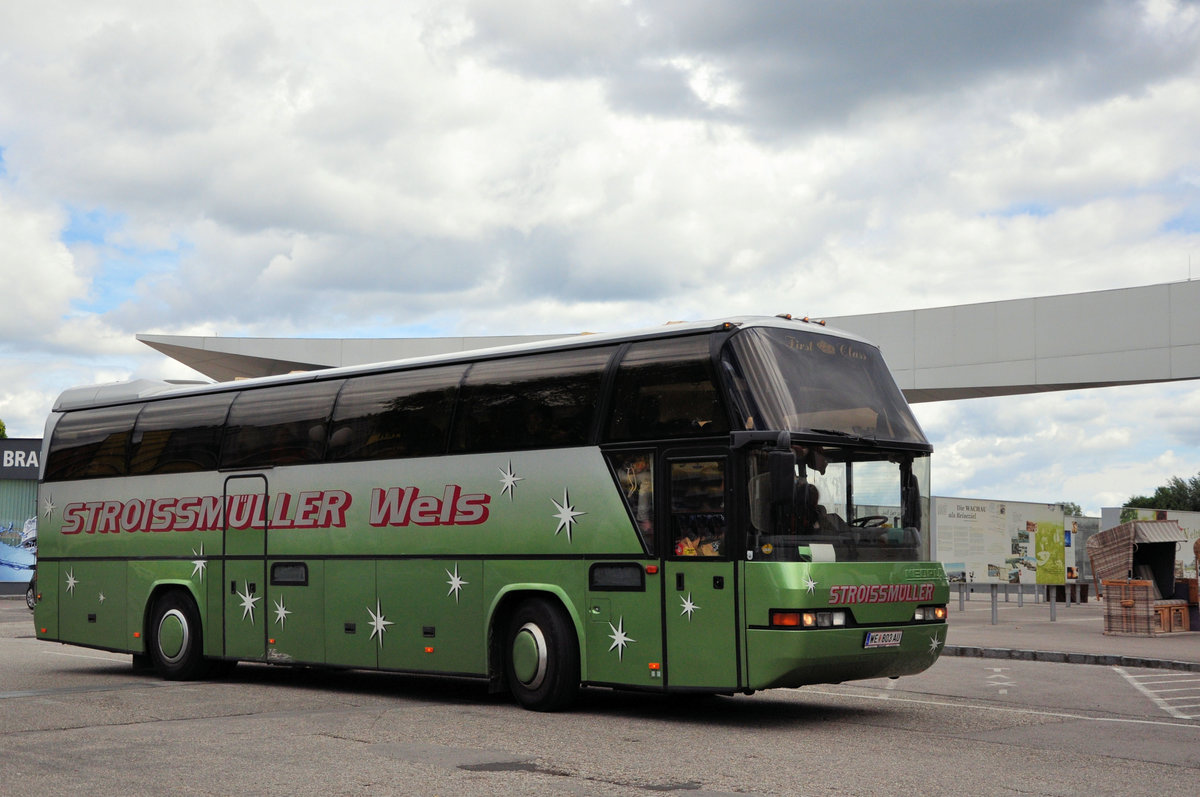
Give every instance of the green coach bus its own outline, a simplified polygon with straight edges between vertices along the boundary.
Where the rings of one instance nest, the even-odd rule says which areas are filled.
[[[46,424],[40,485],[37,638],[125,653],[171,680],[215,675],[240,661],[478,677],[536,711],[564,708],[583,685],[655,691],[730,693],[917,673],[933,665],[946,639],[947,582],[941,565],[929,560],[929,444],[874,345],[818,324],[785,316],[673,325],[635,333],[575,336],[541,343],[227,383],[184,386],[144,381],[71,389],[60,395]]]

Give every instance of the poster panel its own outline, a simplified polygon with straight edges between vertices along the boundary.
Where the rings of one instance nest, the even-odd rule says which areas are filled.
[[[1068,565],[1063,512],[1060,505],[945,497],[933,497],[935,555],[943,564],[951,581],[1022,584],[1065,584]]]
[[[1089,583],[1094,580],[1090,560],[1087,554],[1087,540],[1100,530],[1101,519],[1094,517],[1073,516],[1065,518],[1065,542],[1067,553],[1068,580],[1076,580]]]

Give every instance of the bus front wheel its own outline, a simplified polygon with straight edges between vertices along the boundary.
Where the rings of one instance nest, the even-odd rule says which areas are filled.
[[[171,591],[161,596],[155,603],[151,617],[147,642],[151,661],[159,675],[168,680],[190,680],[202,677],[206,670],[206,662],[203,656],[202,634],[198,611],[190,596],[178,591]]]
[[[506,676],[512,696],[525,708],[540,711],[553,711],[567,707],[574,700],[579,688],[580,668],[578,646],[574,629],[569,619],[561,609],[542,599],[530,599],[521,604],[510,618],[504,655]]]

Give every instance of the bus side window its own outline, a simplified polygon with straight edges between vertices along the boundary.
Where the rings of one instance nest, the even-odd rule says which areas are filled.
[[[633,344],[624,355],[617,373],[612,410],[605,436],[608,441],[646,440],[727,434],[729,430],[728,416],[718,395],[710,359],[708,336],[655,340]]]
[[[615,346],[477,362],[473,365],[464,380],[450,450],[465,453],[586,445],[589,441],[599,397],[603,372],[615,350]]]
[[[675,556],[723,556],[726,531],[724,459],[671,463],[671,531]]]
[[[218,466],[220,445],[224,423],[233,397],[233,393],[219,393],[148,403],[139,416],[134,430],[130,461],[130,473],[134,475],[179,473],[215,470]]]
[[[320,462],[325,453],[327,420],[332,412],[334,398],[343,383],[340,379],[326,382],[295,384],[249,390],[238,395],[231,408],[223,439],[221,458],[221,468],[263,467]]]
[[[647,552],[652,555],[657,554],[654,523],[654,456],[652,452],[622,452],[609,455],[610,463],[619,487],[629,509]]]
[[[351,378],[338,397],[332,420],[328,456],[331,461],[342,461],[443,455],[445,451],[451,416],[458,390],[466,366],[456,365]]]
[[[49,481],[124,476],[127,472],[128,445],[136,418],[143,405],[131,404],[68,412],[58,423],[53,432],[45,470],[45,479]]]

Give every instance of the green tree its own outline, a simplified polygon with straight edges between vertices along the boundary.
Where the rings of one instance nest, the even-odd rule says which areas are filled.
[[[6,427],[2,419],[0,419],[0,439],[7,439],[7,434]]]
[[[1186,480],[1179,477],[1172,477],[1166,485],[1158,487],[1151,496],[1133,496],[1124,504],[1128,507],[1185,511],[1200,511],[1200,473]]]
[[[1062,502],[1058,502],[1062,509],[1065,516],[1070,517],[1082,516],[1083,514],[1082,508],[1077,503],[1063,501]]]

